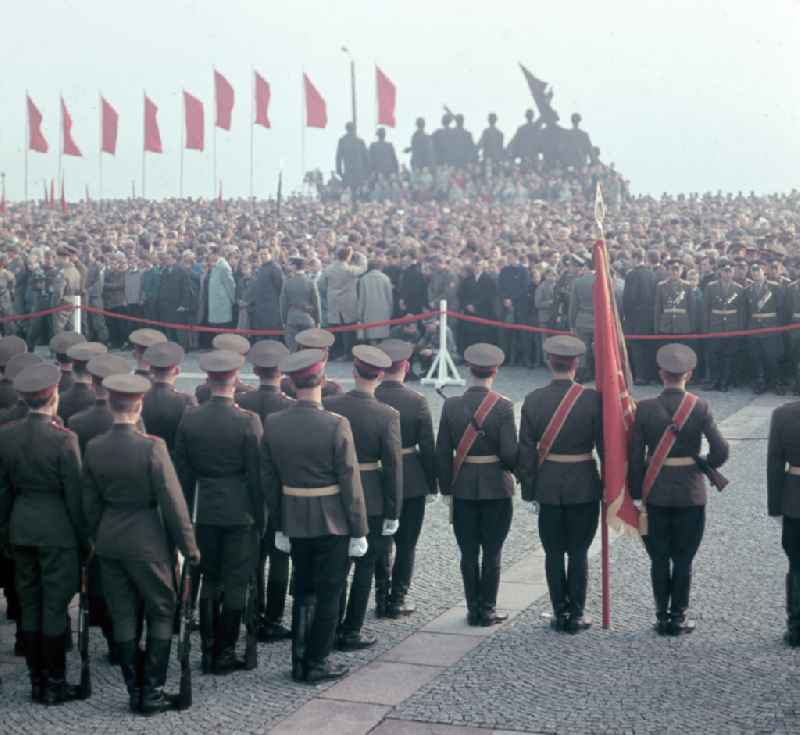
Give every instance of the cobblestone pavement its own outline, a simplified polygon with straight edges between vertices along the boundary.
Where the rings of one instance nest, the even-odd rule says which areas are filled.
[[[761,483],[763,447],[759,447],[758,464],[741,452],[730,474],[734,480],[723,498],[716,499],[709,517],[708,537],[699,557],[695,604],[708,620],[688,641],[655,641],[645,629],[650,618],[644,557],[633,543],[621,543],[614,548],[616,628],[610,634],[597,631],[573,640],[550,635],[540,625],[539,614],[546,606],[540,601],[389,715],[405,719],[540,731],[663,730],[667,724],[686,731],[685,722],[721,723],[726,714],[748,716],[772,728],[775,721],[766,719],[780,703],[792,717],[793,699],[774,694],[759,701],[742,693],[772,690],[772,684],[786,677],[791,659],[778,644],[782,564],[776,526],[765,524]],[[295,685],[288,677],[289,643],[259,645],[259,669],[226,677],[199,676],[199,637],[194,636],[194,707],[186,713],[169,713],[150,721],[129,715],[120,672],[105,659],[105,644],[98,631],[92,630],[94,693],[90,700],[52,709],[31,705],[24,662],[11,656],[13,626],[0,624],[0,655],[2,732],[14,733],[90,733],[149,732],[192,733],[222,728],[228,733],[267,732],[329,688]],[[420,545],[412,595],[419,609],[415,615],[400,621],[377,621],[370,615],[366,624],[380,636],[379,645],[358,654],[335,654],[356,670],[382,656],[430,622],[463,601],[456,549],[443,504],[429,505]],[[519,502],[503,559],[506,569],[528,556],[538,545],[534,516]],[[526,393],[547,380],[543,370],[503,370],[496,388],[519,404]],[[755,607],[744,589],[733,607],[717,598],[730,597],[733,571],[740,566],[763,575],[764,598]],[[745,408],[752,398],[745,392],[732,392],[713,396],[715,415],[723,417]],[[682,716],[674,714],[661,725],[650,707],[678,695],[689,700]],[[198,382],[193,359],[186,366],[178,387],[189,390]],[[348,379],[350,366],[335,362],[328,371],[332,377]],[[432,389],[416,386],[430,399],[435,418],[442,402]],[[70,678],[77,681],[79,659],[77,651],[69,656]],[[666,677],[662,693],[653,693],[647,682]],[[180,669],[173,660],[168,681],[176,688]],[[752,682],[753,673],[774,671],[775,677]],[[594,584],[590,606],[597,612],[599,589]],[[645,676],[656,663],[660,675]],[[641,390],[641,396],[655,394],[655,387]],[[747,648],[738,640],[747,630]],[[689,715],[692,700],[698,719]],[[730,720],[735,730],[741,720]]]

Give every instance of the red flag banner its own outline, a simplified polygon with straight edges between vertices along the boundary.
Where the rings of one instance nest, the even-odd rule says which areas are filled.
[[[158,153],[162,153],[163,151],[157,118],[158,108],[146,95],[144,98],[144,150],[148,152]]]
[[[197,98],[185,91],[183,92],[185,121],[185,148],[200,151],[204,150],[204,116],[203,103]]]
[[[226,130],[230,130],[233,106],[235,97],[233,88],[223,75],[214,70],[214,78],[216,109],[216,126]]]
[[[29,96],[26,96],[29,140],[28,143],[30,150],[44,153],[48,152],[48,144],[41,129],[42,115]]]
[[[72,136],[72,119],[67,109],[62,96],[60,103],[61,103],[62,124],[63,144],[62,151],[63,155],[81,157],[82,153],[76,144]]]
[[[114,108],[105,99],[101,97],[101,128],[102,132],[101,151],[115,156],[118,130],[118,114]]]
[[[628,447],[628,436],[635,417],[635,406],[630,393],[630,372],[609,275],[607,250],[603,240],[598,240],[594,247],[594,267],[596,275],[593,292],[595,323],[596,385],[603,398],[603,467],[604,499],[607,506],[608,524],[613,528],[629,533],[638,533],[638,512],[627,489]]]
[[[305,73],[303,75],[304,91],[306,111],[306,127],[325,128],[327,124],[327,113],[325,101]]]
[[[254,123],[262,126],[269,129],[271,125],[268,115],[268,111],[271,95],[271,89],[269,83],[265,80],[256,72],[254,72],[254,84],[255,118]]]
[[[377,115],[377,121],[378,125],[383,125],[395,128],[396,123],[395,115],[396,101],[396,88],[392,81],[386,76],[380,68],[376,66],[376,86],[377,106],[378,110]]]

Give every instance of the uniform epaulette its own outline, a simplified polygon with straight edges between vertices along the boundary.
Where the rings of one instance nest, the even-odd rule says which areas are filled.
[[[160,442],[164,443],[163,438],[155,435],[152,435],[137,429],[138,433],[145,438],[154,442],[155,443]]]

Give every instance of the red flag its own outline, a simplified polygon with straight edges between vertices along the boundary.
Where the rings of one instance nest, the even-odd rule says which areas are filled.
[[[144,98],[144,150],[149,152],[158,153],[162,153],[163,151],[157,119],[158,108],[146,95]]]
[[[115,156],[118,128],[118,113],[105,99],[101,97],[101,124],[102,134],[101,151]]]
[[[29,96],[26,96],[29,140],[29,149],[35,151],[43,153],[48,152],[48,144],[41,129],[42,115]]]
[[[627,485],[628,449],[628,436],[634,420],[635,406],[630,393],[630,372],[621,328],[616,310],[613,290],[609,275],[607,250],[603,240],[598,240],[594,247],[594,259],[595,279],[593,294],[595,317],[596,386],[603,398],[603,467],[604,499],[607,506],[607,520],[610,527],[638,534],[638,512],[629,494]]]
[[[185,148],[200,151],[204,150],[204,116],[203,103],[197,98],[185,91],[183,92],[185,121]]]
[[[325,128],[327,124],[327,114],[325,101],[304,72],[303,77],[306,112],[306,127]]]
[[[396,87],[388,77],[384,74],[380,68],[376,66],[376,89],[378,113],[377,114],[377,121],[378,125],[385,125],[391,127],[395,127]]]
[[[255,104],[255,124],[259,124],[266,128],[270,128],[271,124],[268,115],[268,110],[271,94],[270,84],[265,80],[256,72],[254,72],[255,82],[254,86]]]
[[[233,88],[223,75],[215,70],[214,76],[216,111],[216,126],[226,130],[230,130],[232,113],[234,102],[234,92]]]
[[[72,119],[67,109],[62,96],[61,101],[62,129],[62,134],[63,138],[62,145],[62,151],[63,155],[80,157],[83,155],[72,137]]]
[[[67,213],[67,205],[65,197],[64,182],[64,177],[63,174],[61,179],[60,196],[60,201],[62,212]]]

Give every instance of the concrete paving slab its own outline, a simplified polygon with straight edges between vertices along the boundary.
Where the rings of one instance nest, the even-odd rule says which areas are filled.
[[[359,670],[323,693],[321,698],[393,706],[399,704],[433,679],[443,670],[442,666],[419,665],[384,661],[377,661]]]
[[[388,713],[388,707],[369,704],[315,699],[308,702],[288,718],[284,720],[271,729],[271,735],[330,735],[364,735],[372,730]]]
[[[489,636],[499,628],[504,626],[478,627],[468,626],[466,622],[466,610],[461,607],[454,607],[433,620],[422,628],[422,632],[451,634],[484,638]],[[509,615],[509,622],[521,611],[512,609],[504,609]]]
[[[502,580],[500,584],[498,593],[497,604],[497,609],[505,611],[512,610],[523,610],[536,601],[540,597],[547,592],[547,588],[546,583],[540,582],[533,584]]]
[[[457,726],[387,719],[372,731],[372,735],[494,735],[491,730],[481,728]]]
[[[424,632],[420,632],[412,635],[386,653],[381,659],[388,661],[399,662],[429,666],[449,666],[455,663],[465,654],[481,643],[482,638],[475,636]]]

